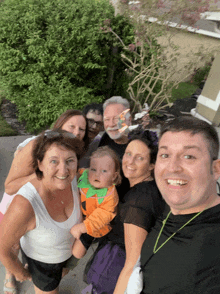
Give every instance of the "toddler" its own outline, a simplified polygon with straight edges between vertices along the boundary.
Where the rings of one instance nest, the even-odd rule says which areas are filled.
[[[107,146],[103,146],[98,148],[95,152],[93,152],[90,158],[90,165],[89,169],[80,170],[81,176],[78,182],[78,187],[80,188],[81,200],[81,208],[85,218],[82,223],[74,225],[71,230],[71,234],[76,238],[72,252],[76,258],[82,258],[85,254],[92,242],[94,238],[99,238],[107,234],[111,230],[110,221],[116,216],[116,209],[118,202],[118,195],[115,186],[116,185],[120,184],[121,180],[120,169],[120,162],[115,152]]]

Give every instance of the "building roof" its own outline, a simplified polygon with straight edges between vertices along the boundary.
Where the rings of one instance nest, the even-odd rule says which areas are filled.
[[[215,4],[210,6],[210,11],[203,13],[201,13],[201,18],[200,20],[196,22],[194,27],[191,27],[186,24],[180,25],[178,23],[178,18],[176,18],[172,21],[168,22],[165,23],[169,25],[169,26],[178,28],[179,29],[186,29],[190,32],[196,33],[207,36],[220,39],[220,1],[217,1]],[[170,7],[169,5],[169,1],[165,1],[165,7],[161,9],[162,13],[168,11],[169,11]],[[131,5],[137,5],[139,1],[129,1],[130,6]],[[151,22],[156,22],[157,20],[156,18],[150,17],[148,20]]]

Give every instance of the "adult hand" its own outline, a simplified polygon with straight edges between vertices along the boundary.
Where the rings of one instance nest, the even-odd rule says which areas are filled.
[[[70,231],[74,238],[75,237],[77,239],[79,239],[81,235],[82,234],[87,232],[86,227],[84,223],[79,223],[81,224],[77,224],[72,227]]]
[[[23,269],[21,273],[15,274],[15,277],[18,282],[23,282],[27,280],[32,281],[31,275],[28,270],[28,264],[26,264]]]

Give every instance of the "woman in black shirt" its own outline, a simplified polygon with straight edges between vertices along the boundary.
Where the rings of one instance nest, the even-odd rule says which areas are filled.
[[[142,245],[151,228],[154,224],[156,219],[163,211],[165,204],[162,198],[154,180],[153,173],[157,150],[157,138],[156,133],[147,130],[145,131],[138,129],[133,134],[124,154],[122,162],[122,167],[124,174],[128,179],[130,184],[130,191],[125,195],[124,202],[121,206],[118,218],[118,224],[123,222],[124,234],[124,240],[126,255],[125,264],[118,279],[114,292],[114,294],[120,294],[125,292],[129,278],[140,255]],[[114,232],[114,228],[113,226],[112,235]]]
[[[122,161],[122,167],[125,177],[129,180],[130,186],[130,190],[120,200],[118,208],[118,214],[111,223],[112,229],[109,234],[103,237],[92,259],[88,264],[86,268],[87,283],[92,283],[89,287],[93,287],[94,293],[121,294],[125,291],[130,276],[137,261],[140,254],[142,245],[147,235],[154,224],[157,217],[163,212],[165,204],[161,196],[154,180],[153,171],[157,153],[157,138],[156,133],[138,128],[138,129],[129,134],[130,139],[125,151]]]

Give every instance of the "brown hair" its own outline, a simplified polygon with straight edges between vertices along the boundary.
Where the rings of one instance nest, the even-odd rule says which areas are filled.
[[[165,123],[161,129],[160,135],[160,139],[165,133],[169,131],[172,132],[178,132],[185,131],[189,132],[193,135],[198,134],[200,134],[205,138],[208,145],[211,161],[215,160],[218,158],[219,148],[219,141],[218,134],[215,128],[207,122],[191,116],[180,116]]]
[[[128,139],[129,139],[127,146],[129,145],[129,143],[135,140],[141,141],[142,142],[148,147],[150,154],[150,164],[155,164],[158,151],[158,140],[157,133],[153,131],[146,130],[140,125],[135,129],[131,131],[128,135]],[[154,169],[153,169],[149,172],[151,172],[151,175],[154,179]]]
[[[104,156],[108,156],[113,159],[113,160],[115,164],[115,172],[117,172],[117,176],[114,182],[115,185],[119,185],[120,184],[122,179],[121,180],[120,167],[120,161],[117,154],[109,147],[107,146],[103,146],[101,147],[100,147],[95,151],[91,154],[90,159],[95,157],[96,158],[100,158]]]
[[[36,174],[38,179],[42,179],[43,178],[43,174],[40,170],[38,166],[38,161],[42,162],[44,158],[46,152],[52,144],[56,144],[57,146],[61,146],[67,149],[73,151],[76,155],[78,161],[80,157],[83,154],[84,150],[84,145],[81,140],[80,140],[73,135],[73,134],[63,130],[58,129],[54,129],[54,130],[45,131],[40,134],[35,140],[34,145],[32,152],[32,156],[33,160],[32,162],[32,166]]]
[[[60,116],[53,125],[52,129],[62,129],[62,127],[71,117],[76,116],[83,116],[86,122],[86,126],[85,135],[83,139],[85,146],[84,146],[87,151],[88,147],[88,146],[90,142],[88,135],[88,123],[86,117],[86,115],[79,110],[69,109],[60,115]]]

